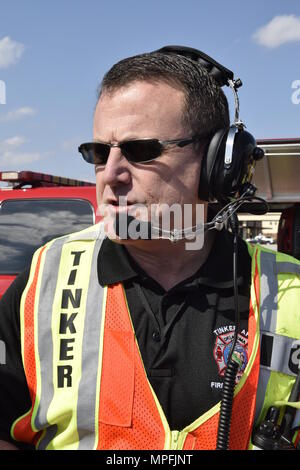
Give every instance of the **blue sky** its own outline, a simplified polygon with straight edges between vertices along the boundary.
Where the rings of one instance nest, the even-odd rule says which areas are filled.
[[[229,2],[200,0],[111,0],[53,0],[49,2],[38,0],[2,0],[0,4],[0,86],[0,147],[0,170],[25,169],[93,180],[93,170],[81,160],[77,151],[78,143],[92,139],[92,123],[97,87],[105,71],[115,62],[127,56],[153,50],[168,44],[182,44],[200,49],[235,72],[245,83],[240,90],[241,117],[250,131],[258,138],[300,137],[300,104],[292,103],[292,95],[297,93],[292,84],[300,88],[300,3],[294,0],[250,1],[237,3],[232,9]],[[3,83],[6,89],[5,101],[3,95]],[[233,101],[229,95],[231,108]]]

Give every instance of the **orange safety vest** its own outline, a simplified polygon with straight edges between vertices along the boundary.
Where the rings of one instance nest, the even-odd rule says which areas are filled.
[[[157,406],[153,391],[147,378],[138,346],[135,340],[123,289],[121,284],[109,287],[106,308],[106,316],[104,332],[104,344],[101,393],[100,392],[99,437],[98,449],[163,449],[167,438],[161,413]],[[247,449],[254,418],[255,404],[255,391],[257,386],[259,367],[259,359],[258,348],[253,351],[253,346],[256,329],[256,323],[252,308],[249,318],[249,356],[254,355],[251,370],[248,370],[248,377],[236,395],[234,402],[230,442],[230,449]],[[186,432],[185,440],[182,448],[185,450],[216,449],[216,437],[219,415],[218,408],[212,413],[208,412],[202,417],[201,422],[192,432]]]
[[[102,289],[97,282],[96,271],[98,252],[102,242],[101,237],[92,235],[91,228],[78,237],[67,237],[51,242],[36,253],[28,284],[22,299],[23,320],[21,324],[24,367],[32,402],[31,410],[13,424],[12,435],[16,440],[34,443],[37,449],[100,449],[104,450],[149,449],[181,449],[186,450],[215,449],[220,407],[220,402],[182,430],[171,430],[162,409],[147,377],[132,324],[124,290],[121,283]],[[258,313],[261,300],[258,249],[253,256],[251,295],[248,328],[248,364],[235,390],[229,446],[230,449],[248,449],[254,421],[259,373],[259,330]],[[53,282],[54,266],[57,271],[57,283]],[[85,287],[79,289],[80,278],[83,286],[88,281]],[[89,319],[94,315],[94,323]],[[64,359],[66,365],[60,365]]]

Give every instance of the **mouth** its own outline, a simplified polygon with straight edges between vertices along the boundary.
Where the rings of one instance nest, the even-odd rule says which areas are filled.
[[[107,202],[108,204],[116,206],[125,206],[132,205],[135,203],[130,201],[125,198],[121,198],[121,200],[119,199],[109,199]]]
[[[125,198],[120,197],[122,198],[118,199],[108,199],[105,204],[106,205],[107,205],[115,212],[128,211],[130,207],[134,206],[134,203],[129,201]]]

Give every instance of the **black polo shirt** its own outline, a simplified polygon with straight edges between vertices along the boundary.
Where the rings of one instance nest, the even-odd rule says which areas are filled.
[[[190,424],[213,406],[220,400],[227,357],[234,332],[234,318],[233,275],[232,261],[233,253],[233,236],[224,230],[217,233],[215,242],[205,263],[194,275],[181,282],[166,292],[163,287],[145,273],[134,261],[123,246],[105,239],[100,250],[98,258],[98,281],[103,286],[123,282],[134,329],[148,378],[156,394],[172,430],[179,430]],[[31,405],[21,358],[19,308],[21,296],[27,282],[29,272],[25,271],[17,278],[0,301],[0,338],[7,346],[5,365],[0,365],[0,439],[10,440],[9,434],[11,426],[15,419],[28,411]],[[238,272],[240,320],[240,332],[238,345],[243,361],[239,376],[247,364],[248,318],[251,274],[251,260],[245,243],[239,239]]]
[[[123,247],[106,239],[102,247],[102,260],[98,267],[99,282],[103,286],[123,282],[133,325],[148,378],[157,396],[172,430],[179,430],[191,423],[220,400],[227,357],[234,330],[233,263],[233,235],[224,230],[216,234],[216,239],[212,249],[204,265],[192,276],[167,291],[138,266]],[[238,248],[238,272],[240,323],[240,336],[238,346],[244,358],[243,370],[247,362],[248,320],[250,296],[251,268],[251,260],[245,243],[240,238]]]

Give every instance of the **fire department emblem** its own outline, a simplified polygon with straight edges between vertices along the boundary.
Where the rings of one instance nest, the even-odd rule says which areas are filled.
[[[215,359],[221,376],[224,376],[226,369],[229,355],[234,336],[234,331],[229,332],[218,335],[216,339],[214,348],[213,353]],[[239,381],[247,364],[248,360],[248,338],[240,333],[239,333],[236,345],[235,352],[238,357],[240,364],[236,379],[236,383]]]

